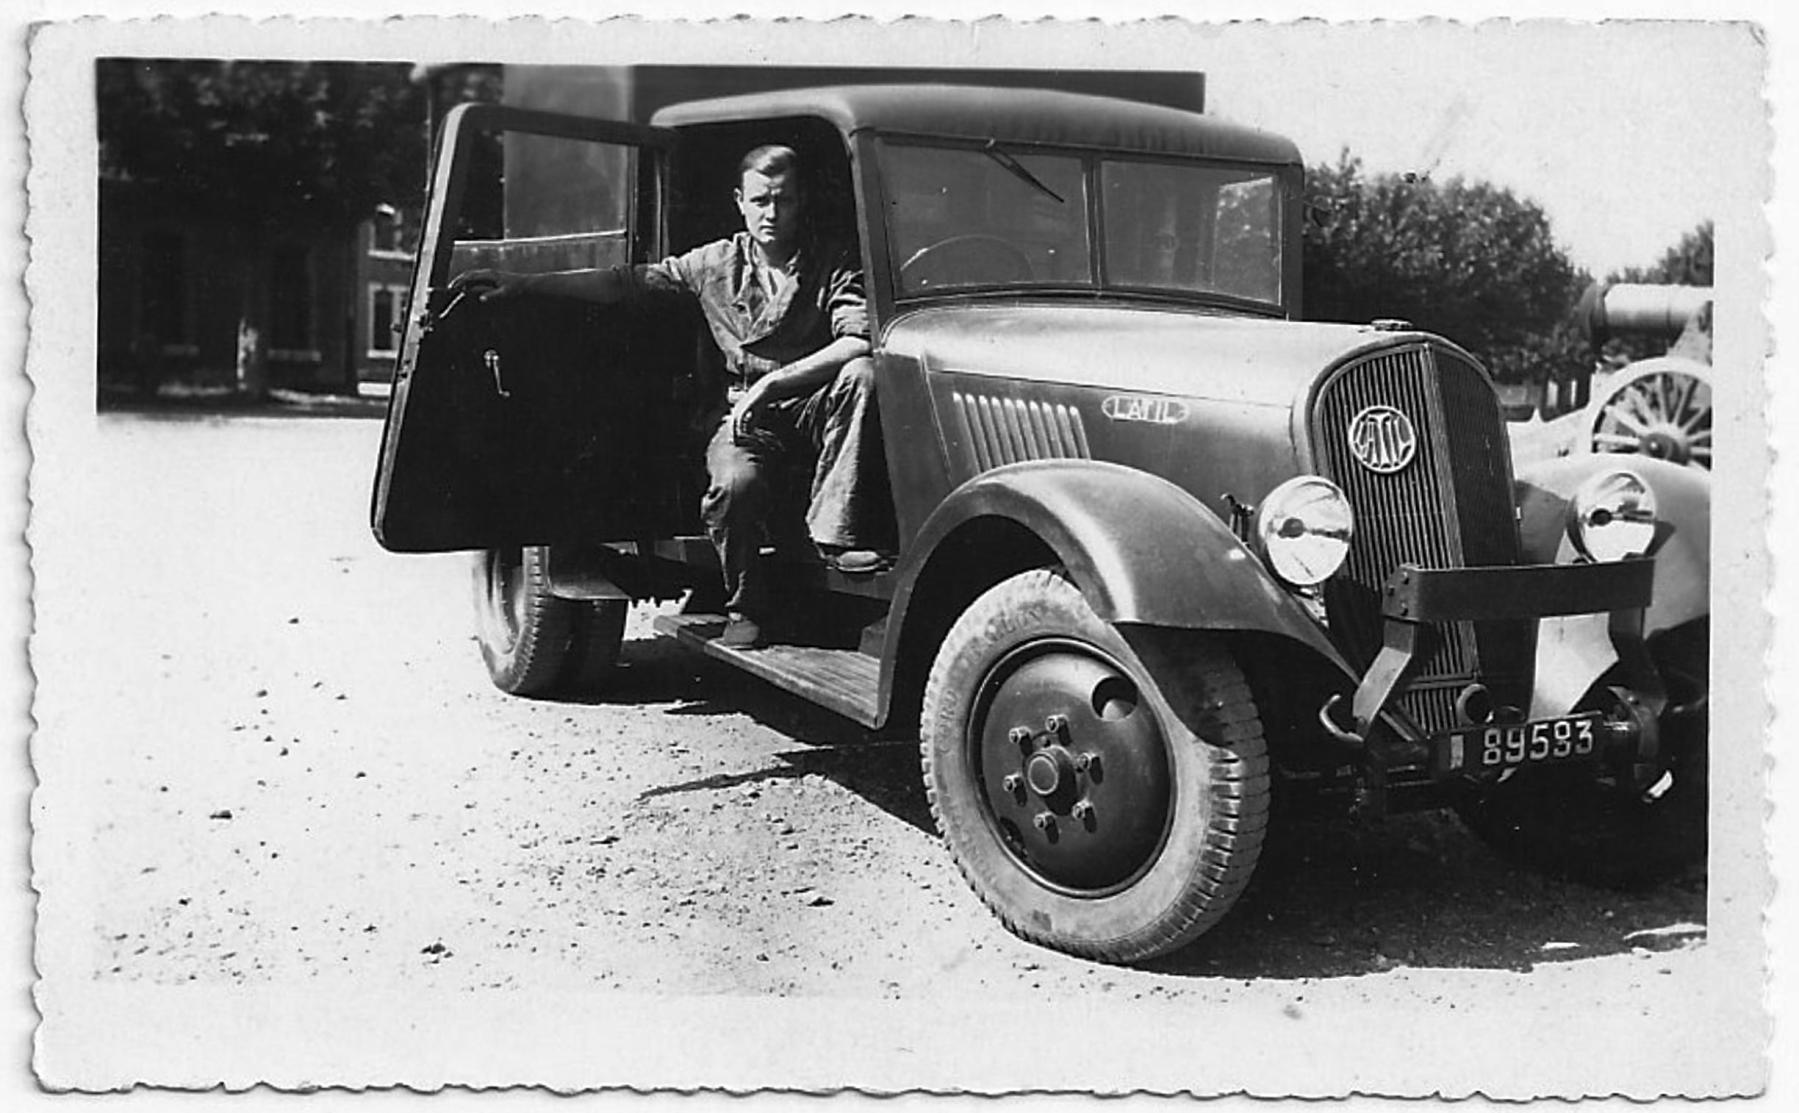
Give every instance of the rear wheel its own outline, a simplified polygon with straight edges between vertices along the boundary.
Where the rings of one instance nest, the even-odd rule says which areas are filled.
[[[925,782],[934,818],[966,880],[1009,930],[1028,940],[1084,957],[1120,962],[1146,959],[1180,948],[1216,923],[1244,890],[1260,851],[1268,811],[1268,765],[1261,725],[1244,678],[1226,648],[1209,638],[1184,644],[1166,693],[1127,642],[1095,615],[1078,589],[1059,571],[1037,570],[1011,577],[982,595],[952,627],[930,673],[924,700],[921,747]]]
[[[549,591],[548,548],[529,546],[488,550],[480,556],[473,571],[477,639],[492,682],[507,693],[532,696],[592,688],[601,683],[616,661],[628,605],[625,600],[580,601],[557,597]]]

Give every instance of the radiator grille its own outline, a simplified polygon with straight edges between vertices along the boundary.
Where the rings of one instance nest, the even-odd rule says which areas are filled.
[[[1072,406],[957,392],[953,394],[955,408],[979,470],[983,471],[1008,463],[1045,459],[1089,459],[1091,452],[1080,413]]]
[[[1504,431],[1493,394],[1477,368],[1458,357],[1414,345],[1366,356],[1341,369],[1318,391],[1311,428],[1321,470],[1343,488],[1356,514],[1356,530],[1345,568],[1327,584],[1326,598],[1333,634],[1347,655],[1365,668],[1381,645],[1380,587],[1399,564],[1409,562],[1432,568],[1516,564],[1518,547]],[[1461,687],[1478,676],[1502,702],[1517,703],[1529,674],[1531,624],[1459,622],[1434,627],[1397,707],[1422,728],[1435,733],[1455,726],[1454,697]],[[1408,466],[1394,474],[1378,474],[1358,464],[1349,450],[1349,424],[1368,406],[1392,406],[1407,415],[1417,432],[1416,456]]]

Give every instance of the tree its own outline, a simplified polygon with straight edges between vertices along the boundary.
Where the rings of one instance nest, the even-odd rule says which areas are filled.
[[[1308,315],[1317,319],[1366,322],[1380,317],[1401,318],[1462,344],[1483,361],[1498,380],[1515,382],[1572,372],[1588,362],[1571,317],[1586,280],[1555,241],[1542,208],[1502,187],[1456,178],[1442,184],[1417,175],[1365,175],[1360,160],[1343,151],[1336,164],[1313,167],[1308,174],[1308,222],[1304,233],[1305,299]]]
[[[1608,282],[1686,285],[1708,287],[1713,286],[1714,223],[1708,219],[1683,234],[1676,244],[1666,249],[1655,263],[1647,267],[1627,267],[1608,276]]]
[[[274,231],[299,225],[343,228],[357,224],[382,204],[417,205],[425,189],[427,100],[409,64],[102,59],[95,64],[101,178],[155,191],[161,205],[231,221],[242,236],[237,378],[253,394],[264,390],[269,281],[266,249]]]

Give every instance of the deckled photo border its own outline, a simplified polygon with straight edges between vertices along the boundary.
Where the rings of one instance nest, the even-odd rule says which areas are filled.
[[[1717,378],[1719,440],[1714,535],[1713,598],[1725,620],[1715,624],[1713,737],[1744,744],[1713,747],[1709,934],[1674,974],[1686,990],[1680,1015],[1642,1015],[1613,1001],[1557,1003],[1554,969],[1518,983],[1505,1013],[1417,1015],[1383,1004],[1377,991],[1334,1000],[1327,988],[1311,1026],[1298,1030],[1278,1009],[1096,1006],[1083,1017],[1090,1037],[1080,1056],[1033,1062],[1029,1075],[994,1059],[990,1039],[1016,1024],[1010,1010],[972,997],[932,1002],[630,998],[591,994],[417,994],[400,1001],[378,992],[283,985],[237,990],[101,985],[88,979],[80,961],[92,878],[83,873],[82,835],[94,818],[64,786],[81,739],[61,736],[54,685],[36,705],[33,877],[37,892],[36,1070],[46,1087],[103,1091],[142,1082],[166,1087],[535,1085],[561,1091],[612,1088],[1015,1092],[1021,1090],[1332,1096],[1354,1092],[1401,1095],[1727,1095],[1758,1091],[1766,1077],[1763,912],[1772,884],[1763,839],[1766,734],[1764,593],[1771,572],[1765,547],[1768,417],[1760,375],[1768,346],[1765,201],[1772,134],[1760,88],[1767,55],[1754,34],[1712,30],[1697,35],[1742,85],[1744,164],[1719,172],[1716,367],[1757,372]],[[1014,22],[802,25],[752,21],[697,23],[451,20],[263,22],[221,18],[190,21],[49,23],[33,33],[24,106],[29,146],[30,433],[33,561],[54,562],[103,528],[66,501],[93,427],[94,220],[93,59],[116,55],[528,61],[579,64],[871,57],[893,64],[1077,66],[1109,63],[1180,69],[1220,35],[1283,34],[1282,29],[1157,22],[1109,27]],[[80,664],[52,639],[39,641],[31,663],[41,676],[72,680]],[[1488,972],[1441,971],[1450,997]],[[1604,1029],[1605,1055],[1571,1054]],[[1498,1043],[1479,1036],[1523,1021]]]

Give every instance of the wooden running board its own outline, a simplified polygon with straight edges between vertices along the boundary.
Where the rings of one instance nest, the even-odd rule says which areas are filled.
[[[855,650],[795,645],[771,644],[751,649],[725,647],[717,642],[727,620],[721,615],[681,614],[656,616],[653,629],[866,726],[878,726],[879,659]]]

